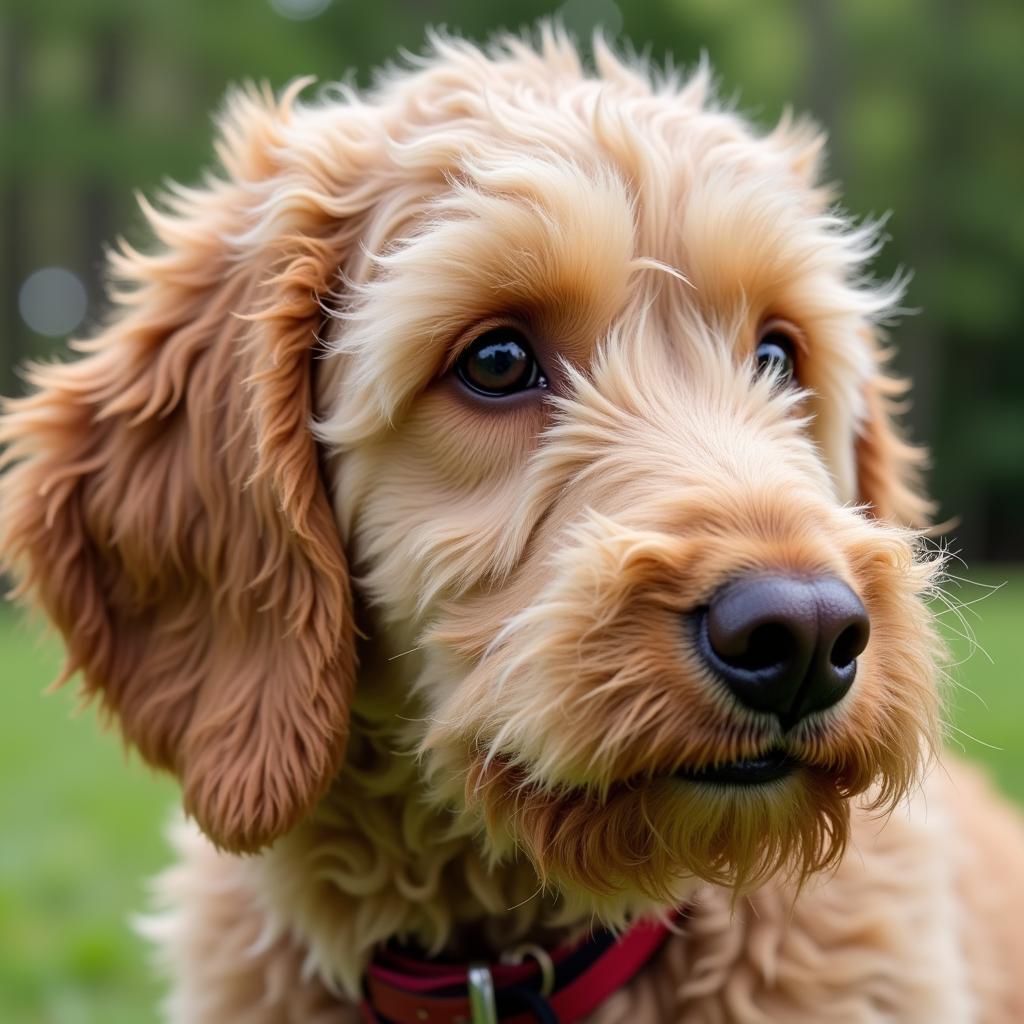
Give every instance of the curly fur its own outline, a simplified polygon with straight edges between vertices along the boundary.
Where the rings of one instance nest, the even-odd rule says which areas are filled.
[[[303,103],[300,82],[279,97],[253,89],[232,94],[220,121],[217,174],[144,207],[159,246],[148,255],[124,247],[111,257],[113,316],[75,361],[32,370],[33,394],[7,404],[2,549],[25,597],[42,604],[65,637],[69,664],[148,761],[181,777],[186,812],[200,828],[179,833],[182,862],[159,883],[165,910],[146,924],[174,977],[168,1019],[194,1024],[352,1022],[360,975],[375,944],[394,936],[452,953],[521,940],[557,942],[599,920],[615,927],[687,902],[690,918],[659,960],[594,1014],[594,1021],[1017,1021],[1024,935],[986,921],[999,910],[979,880],[994,856],[971,837],[999,832],[1006,907],[1023,907],[1024,842],[1011,814],[954,765],[953,776],[973,797],[925,770],[939,743],[938,644],[927,605],[940,566],[920,540],[930,507],[921,490],[922,452],[902,439],[892,417],[903,385],[887,376],[880,325],[899,303],[900,285],[866,277],[878,231],[850,223],[817,182],[821,137],[790,117],[764,136],[714,101],[706,66],[684,80],[620,60],[598,39],[593,75],[560,31],[544,27],[537,45],[506,37],[486,52],[447,37],[364,96],[341,86]],[[774,718],[738,707],[698,659],[679,619],[738,573],[779,571],[838,576],[860,595],[873,624],[854,687],[842,702],[783,733]],[[462,391],[451,370],[462,348],[499,323],[527,330],[551,380],[548,391],[488,405]],[[752,790],[709,789],[672,777],[681,768],[732,761],[783,741],[802,766],[790,778]],[[752,373],[757,327],[775,317],[795,325],[802,391]]]

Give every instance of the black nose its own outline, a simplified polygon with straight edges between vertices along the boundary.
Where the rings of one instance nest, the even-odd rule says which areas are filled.
[[[870,623],[859,597],[843,582],[830,576],[813,578],[773,576],[744,579],[728,585],[716,594],[698,621],[698,648],[704,660],[729,687],[738,700],[751,709],[775,714],[786,729],[812,712],[833,706],[846,694],[856,677],[856,658],[867,645]]]

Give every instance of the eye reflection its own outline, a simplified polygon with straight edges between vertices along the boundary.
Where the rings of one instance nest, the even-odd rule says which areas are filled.
[[[756,371],[758,376],[773,375],[777,381],[780,388],[788,388],[798,384],[796,369],[795,343],[790,333],[777,324],[771,326],[760,336],[755,352]]]
[[[541,376],[539,365],[526,336],[515,327],[503,326],[486,331],[465,349],[456,363],[456,372],[460,380],[475,393],[489,397],[500,397],[537,387],[546,387],[546,380]]]

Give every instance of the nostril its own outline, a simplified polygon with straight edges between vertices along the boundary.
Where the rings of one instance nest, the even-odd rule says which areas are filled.
[[[706,610],[707,636],[712,653],[726,668],[742,672],[763,672],[768,669],[791,670],[799,675],[815,647],[817,635],[817,613],[812,589],[804,581],[777,577],[762,577],[736,581],[717,593]]]
[[[776,666],[788,661],[794,655],[796,644],[792,632],[782,623],[770,622],[756,627],[750,635],[744,653],[726,659],[737,667],[755,671]]]
[[[844,628],[835,641],[829,654],[829,661],[835,668],[842,669],[850,666],[866,647],[868,638],[868,629],[860,623],[854,623]]]

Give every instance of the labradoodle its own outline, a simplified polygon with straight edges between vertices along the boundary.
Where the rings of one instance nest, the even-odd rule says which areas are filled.
[[[705,66],[684,80],[620,58],[598,40],[593,73],[558,29],[545,27],[536,44],[506,37],[486,51],[449,37],[365,94],[340,86],[304,102],[301,81],[278,97],[254,88],[232,94],[220,119],[217,172],[144,208],[157,244],[111,255],[111,318],[73,361],[32,369],[33,393],[7,405],[2,548],[23,594],[43,607],[65,638],[68,662],[146,760],[180,778],[188,823],[175,830],[182,860],[160,882],[161,909],[145,924],[173,977],[166,1015],[177,1024],[347,1024],[358,1021],[763,1022],[1018,1022],[1024,1019],[1024,841],[1016,818],[971,771],[941,755],[937,677],[941,654],[928,605],[940,566],[920,541],[930,507],[920,488],[922,457],[893,424],[901,385],[886,374],[881,328],[901,292],[864,276],[879,233],[850,223],[819,181],[821,136],[790,118],[763,135],[713,100]]]

